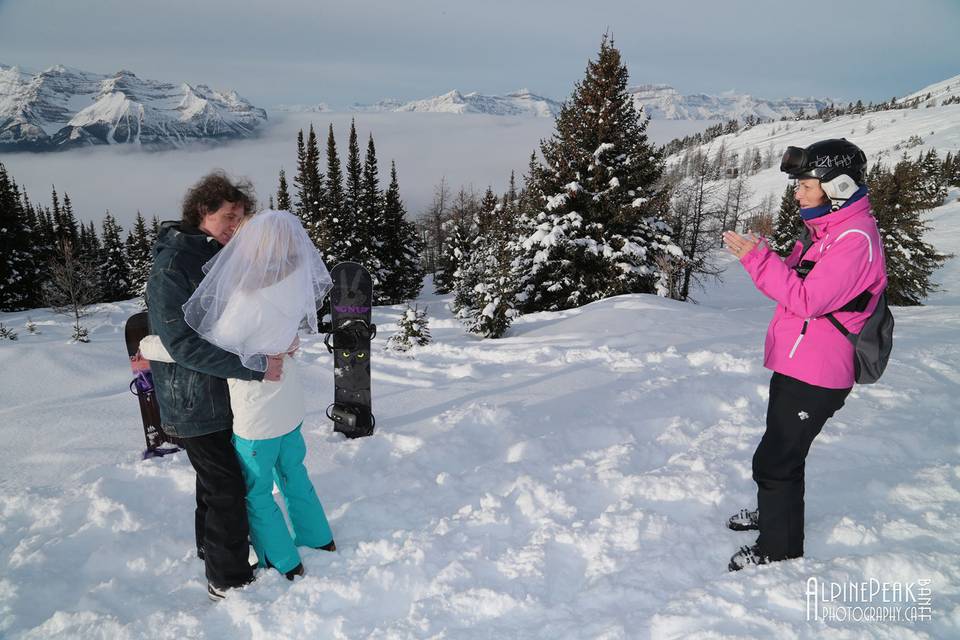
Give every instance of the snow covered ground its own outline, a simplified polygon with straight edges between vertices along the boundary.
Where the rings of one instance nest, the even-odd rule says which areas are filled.
[[[944,287],[925,307],[898,310],[895,356],[881,384],[858,388],[814,444],[807,469],[806,558],[728,574],[728,556],[753,537],[724,528],[727,515],[755,502],[749,461],[763,428],[769,373],[761,368],[762,338],[773,305],[754,291],[740,267],[726,256],[730,269],[696,306],[637,294],[602,301],[577,310],[524,316],[501,341],[480,340],[465,334],[445,307],[446,299],[424,293],[436,342],[409,357],[375,353],[374,388],[378,430],[373,437],[350,442],[333,433],[322,412],[332,396],[331,360],[319,339],[307,337],[302,350],[309,385],[308,468],[332,522],[339,552],[303,551],[307,576],[291,584],[274,571],[262,572],[254,584],[215,606],[206,599],[202,563],[193,556],[193,473],[183,453],[142,462],[138,405],[129,392],[121,325],[137,302],[103,305],[89,320],[91,344],[69,344],[69,322],[44,311],[0,314],[0,322],[19,331],[18,342],[0,341],[0,638],[744,638],[947,638],[960,636],[960,443],[956,428],[960,404],[960,266],[953,259],[937,274]],[[808,620],[806,589],[811,576],[823,583],[869,582],[912,583],[930,579],[931,620],[872,623]],[[951,192],[950,203],[934,211],[931,239],[941,250],[960,253],[960,190]],[[375,311],[381,347],[397,325],[399,306]],[[23,329],[29,315],[42,331],[32,336]]]

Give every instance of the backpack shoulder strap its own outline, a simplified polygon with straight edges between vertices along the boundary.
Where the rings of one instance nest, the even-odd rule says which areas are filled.
[[[851,335],[848,329],[836,318],[832,312],[827,314],[823,317],[827,318],[833,325],[839,331],[847,338]]]

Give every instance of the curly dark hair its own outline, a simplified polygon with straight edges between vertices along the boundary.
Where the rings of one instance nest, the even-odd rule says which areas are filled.
[[[183,200],[182,211],[182,221],[194,227],[199,227],[204,216],[219,209],[225,202],[242,204],[247,215],[253,214],[256,207],[256,197],[252,183],[246,179],[240,179],[232,180],[223,170],[215,170],[202,178],[188,190]]]

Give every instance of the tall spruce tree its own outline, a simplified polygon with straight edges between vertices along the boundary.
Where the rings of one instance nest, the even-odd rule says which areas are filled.
[[[547,197],[534,219],[535,229],[523,241],[531,271],[524,275],[523,303],[525,311],[565,309],[617,294],[636,292],[665,292],[658,260],[664,253],[677,250],[670,239],[668,226],[648,211],[647,204],[655,192],[655,184],[662,171],[662,154],[649,142],[646,134],[647,118],[635,108],[631,95],[627,91],[628,73],[612,40],[604,35],[597,60],[589,62],[584,77],[557,117],[555,135],[540,144],[545,165],[535,167],[536,188]]]
[[[457,275],[461,265],[467,260],[476,232],[476,214],[479,203],[474,193],[461,187],[453,201],[448,218],[441,223],[441,229],[443,240],[436,261],[436,271],[434,275],[434,289],[437,294],[449,293],[455,290]]]
[[[870,171],[867,178],[872,209],[883,240],[888,280],[887,296],[891,304],[904,306],[919,305],[937,287],[931,281],[932,273],[951,256],[941,253],[922,239],[929,226],[923,217],[926,207],[920,194],[920,167],[907,159],[899,161],[892,171],[876,164]]]
[[[474,311],[473,306],[476,287],[482,279],[486,256],[482,255],[487,249],[488,243],[484,237],[491,234],[498,212],[499,201],[489,186],[473,213],[472,236],[469,242],[470,246],[453,274],[453,309],[461,319],[469,318]]]
[[[943,164],[934,148],[916,160],[919,181],[917,187],[919,203],[923,208],[934,208],[941,205],[947,196],[947,179],[943,170]]]
[[[406,212],[400,196],[395,162],[391,162],[391,180],[384,197],[381,261],[383,268],[383,278],[380,295],[383,304],[395,304],[414,299],[418,296],[422,287],[425,273],[420,257],[422,252],[422,242],[414,223],[406,219]]]
[[[291,201],[288,189],[288,184],[286,178],[284,169],[281,167],[279,175],[279,182],[276,203],[276,209],[284,211],[291,211]]]
[[[349,137],[345,189],[343,220],[339,227],[344,235],[342,260],[358,262],[362,260],[363,242],[363,236],[364,232],[361,213],[363,185],[363,166],[361,161],[355,122],[352,118]]]
[[[160,221],[158,217],[154,215],[151,220],[151,224],[148,236],[151,247],[155,244],[158,238],[160,230]]]
[[[943,173],[946,184],[953,187],[960,187],[960,156],[951,154],[953,152],[948,152],[943,165]]]
[[[113,216],[107,211],[102,223],[102,243],[101,260],[98,272],[100,279],[100,289],[103,300],[109,302],[126,299],[135,295],[132,282],[124,243],[121,239],[122,229]]]
[[[319,148],[314,128],[311,123],[306,143],[303,142],[302,130],[298,136],[298,159],[297,174],[294,179],[297,190],[296,213],[300,218],[310,238],[322,253],[326,252],[330,245],[330,225],[324,206],[326,198],[323,175],[320,171]]]
[[[129,265],[131,293],[139,297],[144,295],[152,264],[152,246],[145,221],[140,211],[138,211],[133,227],[126,241],[127,263]]]
[[[95,264],[99,264],[102,256],[102,247],[93,222],[91,219],[86,227],[86,232],[83,236],[78,247],[77,254],[80,259],[87,260]],[[85,226],[81,224],[81,230]]]
[[[343,226],[346,220],[345,213],[345,199],[341,166],[337,150],[332,124],[329,124],[326,150],[327,158],[326,187],[325,191],[327,199],[325,208],[328,213],[331,225],[331,247],[325,256],[328,266],[331,266],[338,261],[343,253],[343,245],[347,236],[344,232]]]
[[[374,140],[371,133],[368,140],[362,175],[360,199],[357,214],[356,234],[359,244],[356,253],[359,262],[365,266],[371,274],[375,288],[381,287],[384,277],[381,255],[383,250],[383,241],[381,235],[383,224],[383,195],[379,187],[379,171]]]
[[[517,314],[516,303],[516,274],[514,268],[514,245],[511,241],[514,231],[513,223],[517,198],[512,174],[510,186],[502,201],[498,201],[489,187],[481,203],[477,224],[479,232],[473,242],[469,255],[459,271],[455,300],[458,317],[470,332],[489,338],[498,338],[503,335]]]
[[[799,204],[795,197],[795,188],[793,184],[788,184],[782,196],[779,210],[774,223],[774,232],[769,245],[780,255],[784,257],[790,254],[796,242],[800,237],[803,231],[803,222],[800,212]]]
[[[0,311],[10,311],[24,309],[34,301],[34,289],[37,285],[34,253],[32,247],[31,230],[15,182],[8,174],[3,164],[0,162]]]

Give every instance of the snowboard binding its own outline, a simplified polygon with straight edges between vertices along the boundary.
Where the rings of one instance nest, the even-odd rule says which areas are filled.
[[[157,404],[153,380],[148,361],[142,357],[138,350],[136,354],[130,357],[131,367],[135,375],[129,386],[131,393],[138,397],[141,408],[146,446],[141,459],[159,457],[180,451],[180,446],[162,447],[164,443],[176,444],[162,430],[159,426],[159,408]]]
[[[139,312],[127,319],[124,331],[129,363],[134,377],[129,386],[130,392],[138,397],[146,446],[141,459],[160,457],[180,450],[178,439],[169,436],[161,429],[161,418],[149,361],[143,357],[139,350],[139,342],[150,333],[147,312]],[[163,447],[164,443],[174,445],[170,447]]]

